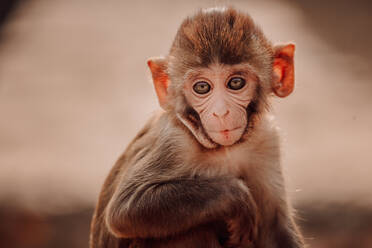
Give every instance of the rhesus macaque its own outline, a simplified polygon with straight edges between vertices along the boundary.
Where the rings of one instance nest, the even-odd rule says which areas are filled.
[[[103,186],[92,222],[90,248],[121,248],[125,247],[220,248],[224,247],[245,248],[294,248],[304,247],[302,237],[293,219],[293,214],[286,197],[280,162],[279,140],[276,127],[268,116],[270,95],[285,97],[292,92],[294,85],[294,44],[272,46],[248,15],[229,8],[215,8],[200,11],[195,15],[184,20],[177,33],[169,53],[166,57],[152,58],[148,61],[158,99],[163,111],[153,117],[137,135],[112,169]]]

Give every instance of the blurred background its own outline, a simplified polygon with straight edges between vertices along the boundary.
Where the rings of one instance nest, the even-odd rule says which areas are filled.
[[[200,8],[227,5],[249,12],[273,42],[295,41],[296,45],[296,88],[294,94],[284,99],[273,99],[273,110],[283,135],[283,162],[290,197],[298,212],[300,225],[311,248],[337,248],[372,247],[372,59],[372,3],[368,1],[323,1],[319,0],[233,1],[160,0],[154,1],[92,0],[0,0],[0,248],[87,248],[91,216],[103,181],[115,161],[148,118],[158,107],[146,62],[148,57],[166,54],[182,20]]]

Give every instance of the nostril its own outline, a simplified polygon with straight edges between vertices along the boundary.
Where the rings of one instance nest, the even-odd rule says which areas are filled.
[[[225,114],[222,116],[227,116],[228,115],[230,111],[228,109]]]

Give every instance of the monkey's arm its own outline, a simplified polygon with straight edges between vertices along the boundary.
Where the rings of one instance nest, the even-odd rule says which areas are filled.
[[[217,177],[199,177],[193,178],[182,177],[159,181],[150,181],[138,186],[137,180],[121,185],[115,193],[108,206],[106,213],[106,222],[110,230],[115,236],[123,238],[129,238],[164,237],[185,231],[192,227],[218,219],[225,219],[232,229],[239,228],[247,238],[251,238],[250,235],[255,235],[256,218],[256,206],[248,189],[240,180],[235,178]]]
[[[292,248],[304,248],[305,244],[302,236],[294,220],[294,218],[288,206],[281,206],[276,212],[275,219],[274,217],[273,223],[270,227],[271,235],[265,238],[266,242],[273,244],[272,247],[279,248],[283,247]]]
[[[281,248],[281,247],[296,248],[304,248],[305,244],[302,236],[292,217],[286,217],[288,218],[285,222],[283,221],[276,231],[275,239],[274,242],[276,243],[276,247]]]

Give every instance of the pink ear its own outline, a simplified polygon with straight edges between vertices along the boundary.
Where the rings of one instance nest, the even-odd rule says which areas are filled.
[[[167,98],[167,90],[169,82],[169,78],[167,73],[166,72],[167,67],[167,63],[165,58],[152,58],[147,61],[147,63],[151,71],[154,85],[160,106],[163,108],[165,107]]]
[[[294,87],[294,58],[295,44],[288,44],[286,45],[277,46],[273,49],[275,49],[275,55],[273,67],[274,77],[272,85],[273,92],[280,97],[285,97],[289,95],[293,91]]]

